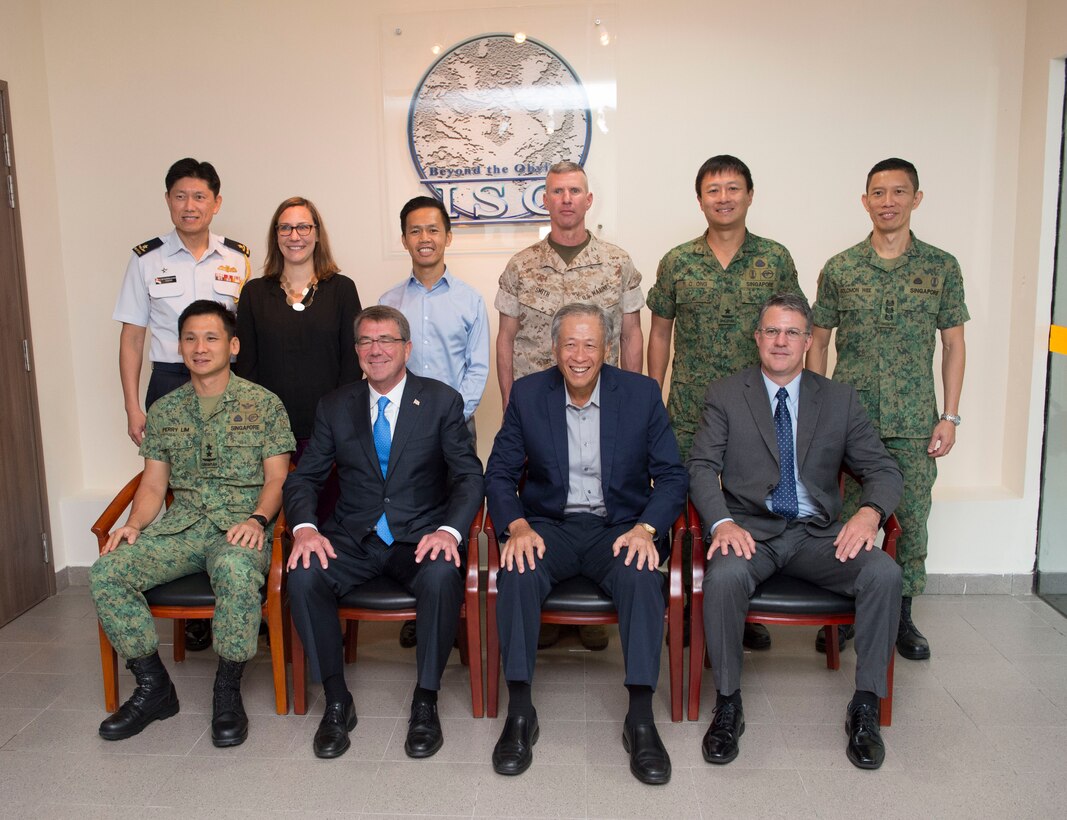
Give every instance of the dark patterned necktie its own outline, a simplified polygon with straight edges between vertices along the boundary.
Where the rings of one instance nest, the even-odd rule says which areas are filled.
[[[776,393],[777,405],[774,415],[780,465],[780,479],[771,496],[774,511],[787,519],[795,519],[798,514],[798,501],[794,467],[794,449],[791,418],[787,403],[789,392],[783,387]]]

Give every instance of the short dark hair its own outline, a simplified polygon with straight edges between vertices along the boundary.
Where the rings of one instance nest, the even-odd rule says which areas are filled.
[[[374,321],[379,322],[392,321],[397,324],[401,339],[405,342],[410,341],[411,335],[409,322],[402,312],[390,306],[382,305],[375,305],[364,309],[356,317],[353,324],[354,336],[358,339],[360,326],[363,321]]]
[[[191,178],[203,180],[217,197],[221,189],[221,182],[218,174],[212,163],[199,161],[193,158],[188,157],[179,160],[170,167],[165,178],[166,192],[170,191],[176,182],[183,178]]]
[[[763,316],[770,308],[778,308],[799,313],[805,318],[806,329],[810,334],[813,324],[813,312],[807,300],[802,294],[792,293],[777,293],[768,298],[761,306],[755,330],[762,327]]]
[[[697,172],[695,183],[696,195],[700,196],[703,179],[709,175],[716,175],[727,172],[740,173],[745,179],[748,191],[753,191],[753,182],[750,170],[743,161],[732,155],[716,155],[705,161]]]
[[[891,157],[877,163],[872,167],[867,176],[865,191],[869,190],[870,186],[871,180],[875,174],[887,171],[904,171],[908,176],[913,185],[916,192],[919,190],[919,180],[916,167],[910,162],[901,158]]]
[[[192,302],[183,310],[179,317],[178,324],[178,332],[180,336],[187,320],[192,317],[203,315],[217,315],[221,320],[228,338],[232,339],[236,334],[236,315],[234,311],[219,302],[207,299],[200,299]]]
[[[402,235],[407,232],[406,221],[409,214],[416,210],[426,208],[433,208],[439,211],[442,216],[443,222],[447,233],[451,233],[451,221],[449,213],[441,201],[433,197],[427,196],[419,196],[411,199],[404,205],[400,213],[401,230]]]

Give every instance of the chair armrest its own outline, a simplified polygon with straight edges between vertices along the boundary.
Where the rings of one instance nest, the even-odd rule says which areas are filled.
[[[688,526],[686,512],[679,514],[670,531],[670,546],[671,550],[668,567],[669,581],[669,594],[671,600],[680,599],[683,593],[683,539]]]
[[[479,582],[479,572],[480,552],[479,536],[482,530],[484,511],[484,502],[476,512],[470,525],[467,536],[467,552],[466,585],[468,589],[478,590]]]
[[[287,538],[287,527],[283,508],[277,515],[273,532],[271,559],[266,580],[266,587],[269,600],[272,594],[280,596],[285,566],[291,546],[291,539]]]
[[[495,526],[488,511],[485,516],[482,531],[487,536],[487,591],[495,595],[496,591],[496,580],[500,567],[500,556],[499,543],[496,535]]]
[[[143,476],[143,472],[139,472],[118,492],[91,528],[92,533],[98,538],[98,548],[102,551],[112,530],[117,522],[120,515],[131,505],[134,496]]]
[[[895,514],[891,514],[883,526],[885,537],[883,543],[883,551],[895,559],[897,551],[897,541],[902,531]]]
[[[698,512],[690,500],[687,507],[687,522],[692,538],[692,589],[696,591],[702,588],[703,579],[706,557],[706,551],[703,538],[703,527]]]

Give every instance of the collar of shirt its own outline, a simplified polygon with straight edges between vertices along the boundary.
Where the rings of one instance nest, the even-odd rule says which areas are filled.
[[[590,397],[586,404],[579,407],[572,399],[568,390],[565,389],[565,406],[571,407],[580,410],[590,406],[595,406],[599,408],[600,384],[599,375]]]
[[[784,386],[787,391],[790,412],[795,424],[799,398],[800,382],[803,370],[793,380]],[[765,373],[761,371],[761,375],[764,381],[771,407],[773,412],[775,405],[777,392],[781,386],[769,379]]]
[[[172,256],[183,252],[191,257],[192,255],[179,236],[176,229],[174,229],[162,238],[164,243],[162,251],[167,256]],[[207,250],[201,260],[205,259],[213,253],[218,252],[222,244],[222,237],[209,232],[209,240]]]
[[[372,422],[377,419],[377,407],[378,399],[383,395],[387,396],[389,403],[386,408],[386,417],[390,422],[390,430],[394,429],[407,378],[406,372],[401,380],[392,390],[385,394],[381,394],[368,384],[369,392],[369,405]]]
[[[446,266],[445,270],[441,277],[431,288],[427,289],[423,285],[414,274],[413,270],[409,276],[408,287],[415,287],[424,292],[431,292],[436,290],[440,287],[451,288],[451,279],[450,274]]]

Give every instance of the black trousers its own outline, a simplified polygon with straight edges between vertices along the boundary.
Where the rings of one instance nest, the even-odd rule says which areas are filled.
[[[620,635],[626,670],[625,684],[656,687],[660,667],[665,605],[662,574],[658,570],[636,569],[636,559],[625,567],[626,549],[616,557],[612,554],[612,545],[619,536],[632,528],[633,523],[606,526],[602,518],[589,514],[575,514],[560,522],[534,518],[529,521],[545,542],[545,556],[535,560],[535,569],[519,573],[517,568],[509,571],[502,567],[498,575],[497,617],[504,676],[507,681],[532,682],[536,656],[542,604],[554,585],[568,578],[581,575],[593,580],[612,598],[618,613]]]
[[[146,411],[156,400],[178,388],[190,380],[190,373],[183,363],[171,363],[153,362],[151,374],[146,393]]]
[[[426,557],[420,565],[414,561],[415,544],[396,542],[388,546],[373,532],[356,545],[342,532],[323,532],[338,553],[325,570],[314,556],[307,570],[300,566],[288,573],[287,587],[292,615],[309,660],[312,680],[319,682],[336,674],[343,674],[343,638],[337,614],[338,600],[359,585],[382,575],[392,578],[414,595],[417,601],[416,620],[418,686],[438,691],[441,677],[455,640],[463,591],[463,571],[440,556],[435,561]]]

